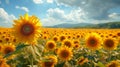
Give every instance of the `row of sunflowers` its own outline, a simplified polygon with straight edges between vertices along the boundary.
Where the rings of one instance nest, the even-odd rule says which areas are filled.
[[[13,27],[11,28],[6,28],[0,27],[0,67],[120,67],[120,29],[77,29],[51,28],[47,28],[41,27],[41,23],[39,19],[35,16],[30,16],[27,14],[23,15],[25,16],[20,16],[20,18],[16,20],[14,20]]]

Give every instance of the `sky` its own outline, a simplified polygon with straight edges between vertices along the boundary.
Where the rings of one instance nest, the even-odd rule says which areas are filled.
[[[80,23],[92,23],[96,24],[100,23],[116,21],[120,21],[120,0],[0,0],[0,26],[8,27],[12,27],[13,21],[14,20],[19,18],[19,16],[24,15],[26,13],[28,13],[30,16],[33,15],[37,16],[40,20],[43,26],[51,26],[64,23],[71,23],[75,24]]]

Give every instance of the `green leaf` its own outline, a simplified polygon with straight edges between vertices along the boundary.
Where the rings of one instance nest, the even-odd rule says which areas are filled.
[[[7,54],[3,57],[6,58],[14,54],[16,54],[20,52],[22,48],[27,47],[25,46],[30,46],[28,45],[22,44],[18,44],[18,46],[17,46],[15,51]]]
[[[96,64],[100,67],[105,67],[105,65],[103,63],[99,62]]]

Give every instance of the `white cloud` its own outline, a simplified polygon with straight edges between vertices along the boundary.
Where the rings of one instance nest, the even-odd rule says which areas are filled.
[[[59,5],[63,5],[67,6],[65,5],[72,7],[74,6],[75,7],[79,8],[80,7],[83,11],[87,13],[86,15],[89,19],[93,19],[93,17],[96,21],[96,19],[99,20],[104,20],[110,18],[108,17],[109,13],[108,14],[109,10],[111,10],[113,8],[119,7],[120,6],[119,2],[120,4],[120,0],[113,0],[115,1],[111,0],[56,0],[57,4]],[[101,9],[98,9],[99,8]]]
[[[76,5],[75,2],[80,0],[56,0],[57,4],[57,5],[61,5],[70,6]],[[79,3],[80,5],[80,2]]]
[[[42,25],[45,26],[52,26],[58,24],[65,23],[60,21],[62,20],[60,20],[50,17],[46,18],[45,18],[40,21],[42,21]]]
[[[64,19],[65,18],[65,14],[64,11],[58,8],[53,9],[51,8],[46,11],[48,12],[47,16],[52,17],[58,19]]]
[[[47,0],[47,3],[53,3],[53,0]]]
[[[29,12],[29,9],[27,7],[23,7],[17,6],[14,8],[20,9],[26,12]]]
[[[42,18],[43,25],[47,26],[51,25],[49,26],[63,23],[76,23],[85,22],[86,17],[85,19],[84,14],[84,13],[81,9],[71,10],[70,13],[67,14],[64,12],[65,11],[58,8],[54,8],[56,9],[49,8],[51,9],[48,9],[47,14],[47,18],[43,19]]]
[[[120,21],[120,13],[112,13],[108,15],[109,19],[108,18],[109,22],[114,21]]]
[[[16,19],[16,18],[13,14],[9,15],[3,8],[0,8],[0,25],[3,26],[7,26],[5,27],[10,26],[11,26],[14,19]]]
[[[120,17],[120,14],[118,13],[112,13],[107,16],[110,18],[115,18],[113,19]]]
[[[37,4],[49,3],[53,3],[55,1],[53,0],[33,0],[34,3]]]
[[[70,7],[74,9],[69,11],[71,12],[68,13],[67,11],[67,13],[63,10],[59,8],[52,8],[48,9],[47,13],[47,17],[44,19],[42,19],[43,25],[48,25],[46,26],[53,25],[64,23],[80,23],[84,22],[89,23],[102,23],[112,21],[116,21],[120,19],[120,13],[119,15],[115,13],[111,14],[108,13],[110,9],[120,6],[120,0],[114,0],[116,1],[108,0],[89,0],[91,1],[87,0],[55,0],[55,1],[57,4],[58,5],[61,7],[61,5],[68,6],[68,8]],[[98,9],[98,7],[100,8],[102,9]],[[95,6],[96,5],[98,6]]]
[[[77,21],[77,23],[84,22],[85,22],[85,19],[87,19],[84,12],[79,8],[75,10],[70,10],[72,11],[68,14],[66,19],[69,20],[70,20],[76,23]]]
[[[36,4],[42,4],[43,2],[43,0],[34,0],[32,1]]]

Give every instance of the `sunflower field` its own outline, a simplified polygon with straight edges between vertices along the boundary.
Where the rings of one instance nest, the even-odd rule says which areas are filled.
[[[46,28],[42,27],[41,22],[36,16],[30,16],[27,14],[23,15],[25,16],[19,16],[21,17],[13,21],[13,26],[12,28],[8,28],[0,27],[0,67],[120,67],[120,29],[81,29],[53,28]]]

